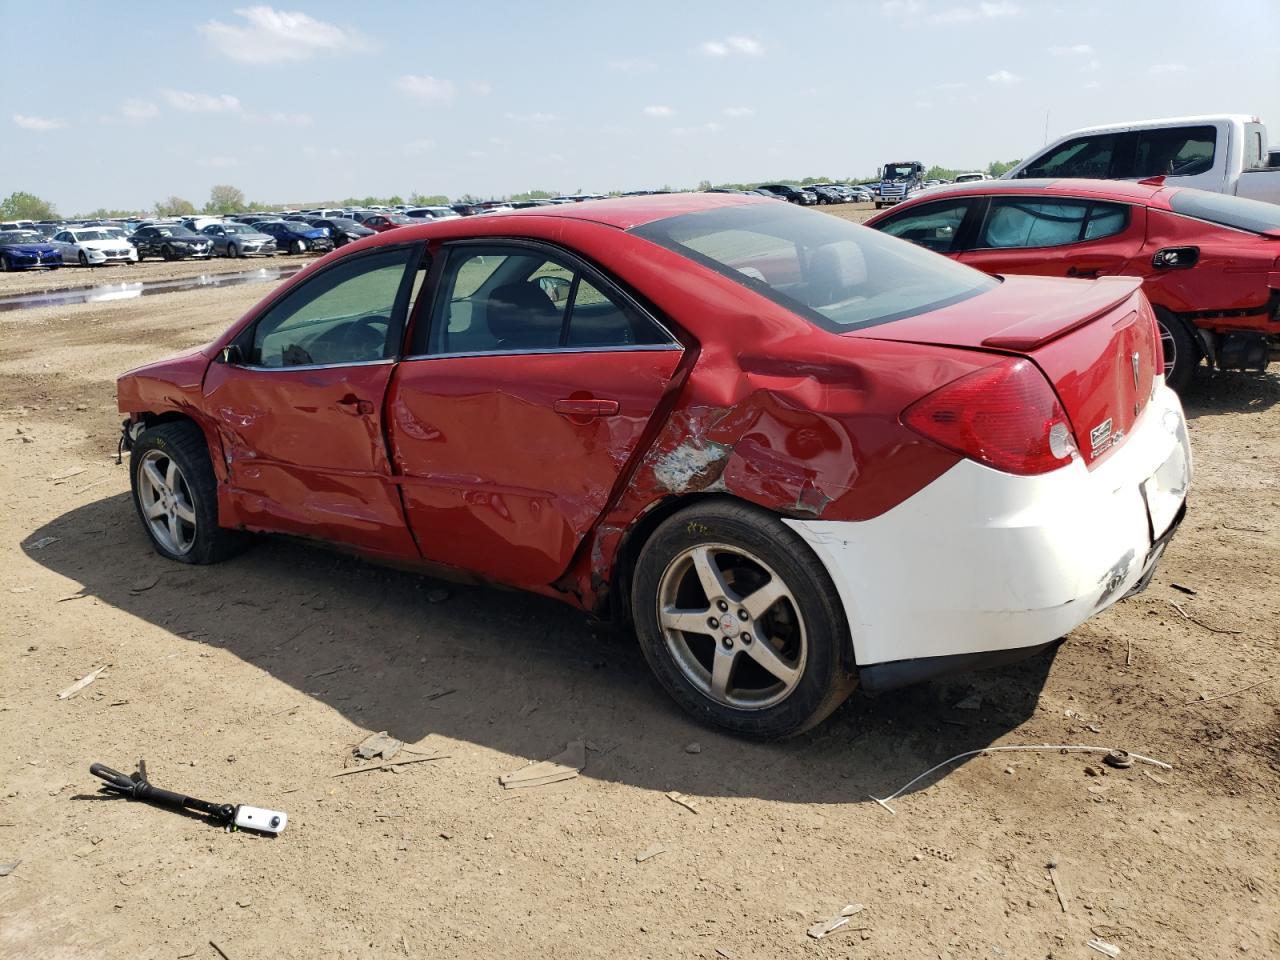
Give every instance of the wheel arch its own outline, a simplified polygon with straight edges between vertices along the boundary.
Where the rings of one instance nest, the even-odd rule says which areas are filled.
[[[220,485],[227,480],[225,458],[222,454],[221,442],[216,430],[204,417],[196,416],[188,412],[179,410],[167,410],[159,412],[143,411],[132,414],[130,418],[132,423],[141,423],[145,431],[165,424],[187,422],[195,424],[201,431],[207,446],[215,477]]]

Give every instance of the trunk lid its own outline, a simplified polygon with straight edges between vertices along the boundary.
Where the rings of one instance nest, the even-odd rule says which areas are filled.
[[[852,332],[847,336],[965,348],[1030,358],[1050,381],[1070,421],[1082,458],[1089,467],[1121,443],[1150,401],[1160,345],[1151,309],[1136,278],[1108,277],[1092,281],[1031,277],[1006,277],[997,289],[946,308]]]

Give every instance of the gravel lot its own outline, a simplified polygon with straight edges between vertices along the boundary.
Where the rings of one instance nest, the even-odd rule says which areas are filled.
[[[258,284],[75,306],[0,313],[0,558],[4,595],[0,697],[0,861],[22,861],[0,884],[0,956],[55,958],[210,958],[297,957],[878,957],[1098,957],[1084,943],[1098,936],[1135,958],[1280,955],[1280,667],[1276,666],[1280,597],[1280,373],[1203,376],[1187,399],[1197,471],[1191,511],[1150,589],[1077,629],[1052,657],[870,699],[859,694],[809,736],[773,746],[737,741],[692,724],[655,686],[633,641],[550,601],[501,590],[444,584],[298,543],[268,539],[225,565],[187,569],[152,553],[128,502],[126,468],[114,464],[118,427],[113,380],[120,371],[209,339],[271,288]],[[142,755],[157,784],[206,798],[286,809],[291,825],[275,840],[222,832],[199,820],[96,796],[91,761],[129,771]],[[1171,762],[1173,769],[1110,770],[1092,756],[1049,752],[977,756],[924,780],[886,810],[874,802],[947,757],[993,744],[1109,744]],[[360,739],[383,729],[437,761],[337,778]],[[586,739],[583,775],[551,786],[505,792],[497,777]],[[852,902],[865,905],[844,930],[816,942],[804,930]],[[65,701],[56,692],[105,664],[98,681]],[[2,275],[0,298],[49,281]],[[1045,866],[1053,860],[1068,901],[1064,912]],[[190,269],[146,264],[98,276]],[[696,813],[670,800],[668,790],[694,797]],[[637,863],[657,843],[666,851]]]

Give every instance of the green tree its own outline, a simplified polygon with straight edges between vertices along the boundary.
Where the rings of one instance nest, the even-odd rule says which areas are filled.
[[[988,166],[986,172],[992,176],[998,178],[1021,163],[1021,159],[1009,161],[992,161]]]
[[[7,219],[25,219],[34,220],[57,219],[57,214],[53,205],[32,194],[20,191],[13,193],[0,202],[0,218]]]
[[[246,204],[245,195],[240,189],[231,185],[213,185],[210,192],[210,198],[204,209],[204,213],[225,215],[242,210]]]
[[[415,192],[409,196],[408,203],[417,206],[432,206],[445,205],[449,203],[449,198],[444,195],[425,195]]]
[[[164,200],[156,202],[154,206],[156,216],[163,217],[182,216],[196,214],[196,209],[192,203],[182,198],[175,196],[171,196]]]
[[[531,190],[525,192],[513,194],[507,199],[516,201],[542,199],[550,198],[559,195],[553,191],[539,190]]]
[[[90,212],[76,215],[74,219],[111,219],[132,217],[137,215],[139,211],[131,210],[113,209],[102,207]]]

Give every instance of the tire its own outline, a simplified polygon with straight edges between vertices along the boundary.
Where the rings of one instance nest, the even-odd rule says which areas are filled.
[[[80,251],[78,257],[79,263],[81,267],[88,267],[89,265],[88,259],[86,254],[82,251]]]
[[[303,240],[298,239],[291,242],[289,249],[292,254],[299,255],[306,252],[307,246]]]
[[[691,506],[672,515],[657,527],[639,554],[631,594],[631,612],[642,652],[661,685],[687,711],[702,721],[748,737],[771,740],[797,735],[819,723],[841,704],[856,686],[849,629],[832,580],[813,551],[775,515],[748,504],[716,500]],[[708,571],[707,561],[715,568],[709,589],[699,567]],[[776,580],[782,595],[767,595]]]
[[[14,269],[6,257],[0,257],[0,272],[9,272]]]
[[[238,248],[235,244],[228,244],[228,258],[239,258],[241,254]]]
[[[1191,331],[1183,320],[1175,314],[1162,308],[1156,308],[1156,316],[1165,362],[1165,381],[1171,389],[1180,394],[1189,386],[1201,359],[1201,353]]]
[[[879,210],[883,208],[884,204],[881,202],[877,201],[876,203],[875,201],[875,209]]]
[[[226,559],[244,547],[248,535],[218,527],[216,480],[204,435],[198,426],[189,420],[162,424],[144,431],[132,447],[130,461],[131,490],[136,511],[146,533],[157,553],[171,560],[192,564],[208,564]]]
[[[161,248],[161,256],[164,261],[172,261],[174,257],[173,251],[167,244]]]

